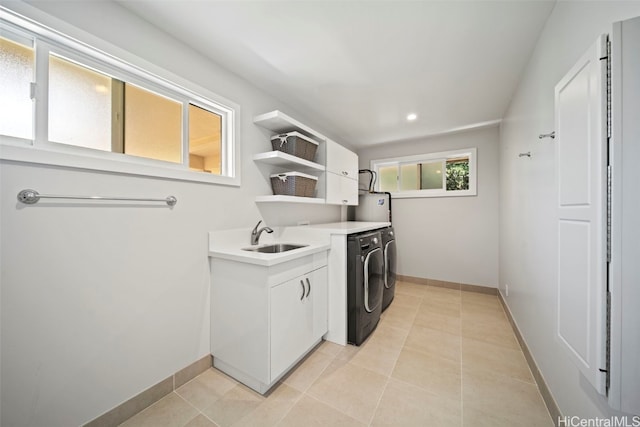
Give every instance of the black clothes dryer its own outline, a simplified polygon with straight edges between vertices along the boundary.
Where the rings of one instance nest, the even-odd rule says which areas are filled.
[[[384,285],[382,307],[383,312],[391,303],[394,297],[396,280],[396,261],[397,257],[396,252],[396,240],[394,231],[392,227],[388,227],[380,230],[384,261]]]
[[[348,259],[347,263],[348,277],[347,283],[348,333],[348,343],[359,345],[367,338],[376,327],[379,321],[382,308],[382,301],[384,285],[384,261],[381,236],[378,231],[349,235],[347,241],[347,253]]]

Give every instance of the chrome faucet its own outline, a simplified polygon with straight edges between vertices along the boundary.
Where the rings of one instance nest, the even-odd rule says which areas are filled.
[[[258,245],[260,236],[263,231],[265,231],[268,233],[273,233],[273,229],[269,227],[263,227],[259,229],[258,228],[258,227],[262,221],[261,219],[256,225],[252,231],[251,234],[251,245]]]

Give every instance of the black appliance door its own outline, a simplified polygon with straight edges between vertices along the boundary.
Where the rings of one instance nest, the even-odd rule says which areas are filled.
[[[384,268],[384,263],[383,254],[381,248],[375,248],[367,254],[364,263],[364,298],[365,310],[370,313],[377,309],[382,301],[382,296]]]
[[[396,252],[396,247],[395,240],[391,240],[386,243],[384,249],[385,263],[385,267],[384,284],[385,288],[389,289],[395,285],[396,279],[396,261],[397,257]]]

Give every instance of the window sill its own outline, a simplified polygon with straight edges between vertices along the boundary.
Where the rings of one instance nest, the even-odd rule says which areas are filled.
[[[222,176],[188,170],[181,165],[107,152],[94,153],[93,150],[79,150],[62,147],[58,150],[54,150],[42,147],[36,148],[25,145],[15,138],[0,136],[0,160],[46,165],[127,175],[141,176],[219,185],[240,186],[241,181],[239,176],[231,177]]]
[[[461,197],[476,196],[477,192],[474,190],[445,191],[439,190],[423,190],[421,191],[417,190],[415,191],[391,192],[392,199],[413,198],[426,198]]]

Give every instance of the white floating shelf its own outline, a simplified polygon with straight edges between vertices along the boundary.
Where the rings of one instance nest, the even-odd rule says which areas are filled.
[[[277,151],[265,152],[254,155],[253,160],[264,163],[277,166],[286,167],[293,165],[298,165],[308,169],[324,171],[325,167],[323,165],[302,159],[298,157],[276,150]]]
[[[282,133],[296,130],[319,141],[325,141],[326,137],[305,125],[278,110],[276,110],[260,115],[254,117],[254,123],[262,127],[273,131],[276,133]]]
[[[264,202],[284,202],[293,203],[316,204],[325,204],[325,199],[323,198],[300,197],[296,196],[273,195],[268,196],[260,196],[256,197],[255,201],[263,203]]]

